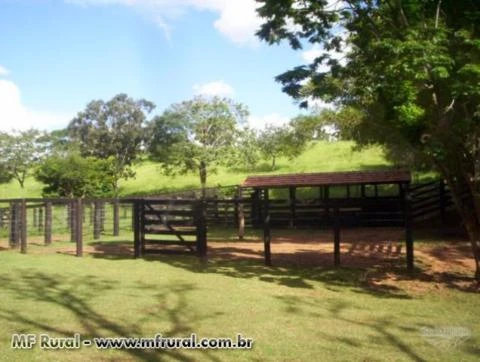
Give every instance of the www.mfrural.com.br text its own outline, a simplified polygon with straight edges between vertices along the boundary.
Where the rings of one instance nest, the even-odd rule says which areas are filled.
[[[147,338],[139,337],[103,337],[83,338],[78,332],[72,336],[64,337],[52,336],[48,334],[13,334],[11,340],[11,348],[16,349],[27,349],[38,348],[46,350],[75,349],[79,349],[83,347],[93,347],[99,349],[161,349],[165,350],[180,349],[251,349],[253,345],[253,339],[245,337],[239,333],[235,338],[222,337],[210,338],[205,337],[201,338],[194,333],[187,337],[165,337],[161,334],[157,334],[152,337]]]

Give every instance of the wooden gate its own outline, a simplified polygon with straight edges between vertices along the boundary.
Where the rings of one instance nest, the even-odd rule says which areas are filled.
[[[134,200],[134,239],[135,257],[140,257],[145,254],[152,253],[195,253],[201,257],[205,257],[207,251],[205,205],[202,200],[140,199]]]

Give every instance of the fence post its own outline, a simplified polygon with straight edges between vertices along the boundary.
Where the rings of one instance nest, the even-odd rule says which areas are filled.
[[[16,239],[15,237],[16,225],[16,219],[15,215],[16,211],[16,203],[14,202],[10,202],[9,221],[9,243],[11,248],[16,247],[15,243]]]
[[[38,229],[37,229],[40,233],[42,230],[44,225],[43,220],[43,210],[44,212],[43,206],[38,209]]]
[[[334,211],[334,264],[336,267],[340,266],[340,235],[341,225],[340,214],[338,206],[335,206]]]
[[[119,202],[117,198],[116,198],[113,203],[113,236],[119,236]]]
[[[197,252],[198,256],[203,260],[206,258],[207,252],[207,232],[206,217],[205,213],[206,203],[201,199],[195,202],[195,215],[194,215],[196,222],[196,228],[197,236],[196,234]]]
[[[26,203],[25,199],[22,199],[20,206],[20,210],[21,210],[20,214],[21,220],[21,253],[26,254],[27,252],[27,214]]]
[[[264,188],[264,214],[263,212],[264,220],[263,224],[264,238],[264,251],[265,265],[271,266],[271,249],[270,245],[271,237],[270,222],[269,199],[269,190]]]
[[[101,230],[101,209],[100,202],[98,201],[94,201],[94,226],[93,224],[94,233],[93,238],[96,240],[100,238]]]
[[[407,270],[411,272],[414,268],[414,247],[413,232],[412,209],[412,197],[407,184],[406,187],[404,201],[404,217],[405,225],[406,247]]]
[[[76,213],[75,222],[75,231],[76,251],[76,256],[78,257],[82,257],[83,255],[83,210],[82,199],[78,198],[75,203],[75,209]]]
[[[51,244],[52,240],[52,202],[48,201],[47,201],[45,205],[45,230],[44,239],[45,245],[47,245]]]
[[[69,202],[69,208],[70,234],[70,238],[71,242],[75,242],[76,240],[76,220],[77,222],[76,213],[76,203],[75,199],[71,199]]]
[[[138,258],[142,256],[141,249],[141,239],[140,235],[141,231],[140,230],[141,226],[140,221],[141,216],[140,207],[140,201],[136,200],[133,204],[133,212],[132,217],[133,221],[134,239],[134,258]]]

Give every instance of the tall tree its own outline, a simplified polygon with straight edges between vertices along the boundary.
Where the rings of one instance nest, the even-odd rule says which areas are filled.
[[[153,140],[149,147],[163,165],[167,173],[195,171],[199,174],[200,182],[204,196],[208,173],[215,171],[216,167],[227,163],[229,154],[231,153],[239,131],[239,127],[246,119],[248,112],[245,106],[229,99],[216,97],[211,98],[197,97],[191,100],[172,105],[161,118],[157,119],[153,127],[157,130],[159,137]]]
[[[319,97],[326,101],[355,107],[363,114],[357,129],[359,140],[364,143],[378,142],[390,149],[402,145],[423,158],[447,180],[469,236],[476,264],[476,278],[480,281],[480,106],[480,2],[472,0],[412,0],[406,1],[346,0],[333,3],[327,0],[313,1],[289,1],[259,0],[262,4],[258,11],[265,21],[257,35],[271,44],[287,40],[294,49],[300,49],[308,42],[325,51],[312,64],[299,66],[278,76],[277,80],[282,83],[284,91],[305,104],[306,97]]]
[[[11,134],[7,133],[0,133],[0,166],[4,173],[4,179],[13,179],[17,180],[21,188],[24,188],[24,184],[27,177],[41,158],[44,152],[44,150],[40,141],[41,134],[38,130],[30,129],[31,130],[16,132]]]
[[[288,126],[277,126],[267,125],[260,135],[258,139],[260,150],[264,158],[271,160],[272,164],[271,165],[272,170],[274,170],[276,166],[276,160],[280,157],[285,157],[292,159],[300,155],[304,151],[308,141],[310,140],[308,134],[301,132],[296,132],[295,129]]]
[[[71,153],[62,155],[57,154],[50,156],[44,159],[34,173],[36,179],[44,184],[43,192],[43,196],[48,197],[56,196],[65,197],[104,197],[111,196],[114,192],[114,175],[112,172],[111,164],[109,160],[88,157],[84,158],[77,153]]]
[[[69,134],[72,140],[79,142],[81,154],[85,157],[95,157],[101,159],[110,159],[113,165],[114,183],[115,194],[118,194],[118,183],[121,178],[127,178],[135,176],[131,166],[140,152],[144,139],[144,130],[147,116],[155,107],[153,103],[143,99],[135,100],[124,94],[119,94],[108,101],[96,100],[89,103],[84,111],[80,112],[70,123],[68,127]]]

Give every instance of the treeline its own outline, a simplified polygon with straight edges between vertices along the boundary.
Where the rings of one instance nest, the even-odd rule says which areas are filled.
[[[230,99],[217,97],[209,98],[199,97],[172,105],[159,115],[152,115],[156,105],[144,99],[133,99],[125,94],[118,94],[109,101],[93,100],[63,129],[50,132],[42,132],[32,129],[27,131],[10,133],[0,133],[0,182],[8,182],[15,179],[23,189],[27,176],[32,175],[45,186],[43,192],[44,196],[88,197],[118,196],[120,180],[135,177],[133,166],[138,160],[148,158],[159,163],[165,174],[193,172],[198,174],[201,186],[205,187],[208,175],[214,172],[220,166],[236,169],[253,171],[261,160],[269,162],[273,171],[278,157],[294,158],[301,154],[312,140],[332,137],[349,136],[343,125],[349,122],[339,120],[351,115],[344,111],[324,111],[296,117],[284,126],[267,125],[261,132],[251,128],[247,123],[248,113],[247,107]]]

